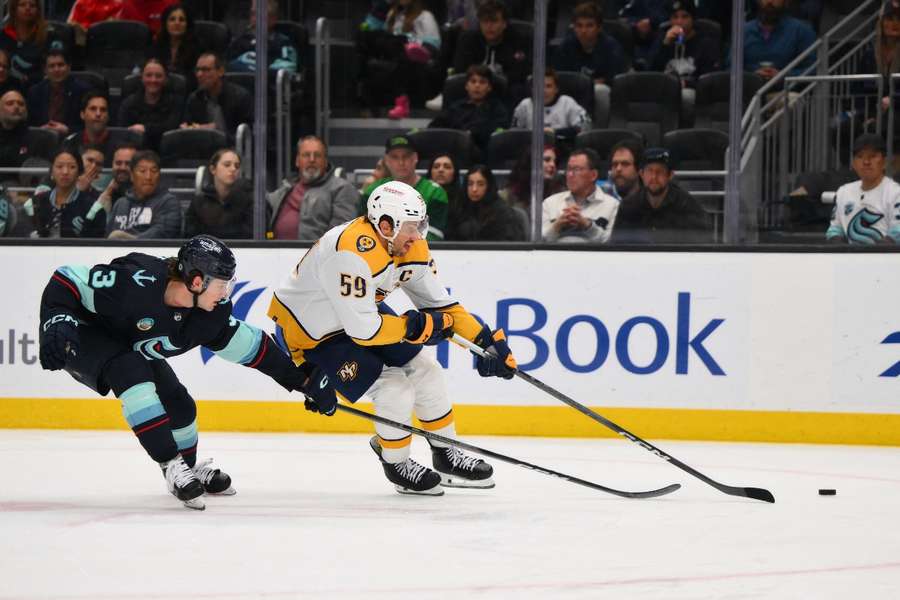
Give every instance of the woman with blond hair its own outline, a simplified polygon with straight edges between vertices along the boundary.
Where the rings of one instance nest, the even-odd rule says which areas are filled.
[[[37,0],[9,0],[5,26],[0,34],[0,49],[5,50],[11,59],[11,74],[24,81],[26,88],[43,79],[43,55],[49,48],[70,51],[71,49],[64,48],[62,42],[48,30],[48,23],[42,13],[41,3]]]

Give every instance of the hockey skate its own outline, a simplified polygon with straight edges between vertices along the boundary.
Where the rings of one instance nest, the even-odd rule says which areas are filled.
[[[441,488],[441,476],[435,472],[409,458],[399,463],[388,463],[382,457],[382,448],[378,441],[378,436],[373,436],[370,440],[370,446],[381,462],[388,480],[395,484],[395,489],[402,494],[443,496],[444,492]]]
[[[439,474],[441,478],[441,485],[447,487],[479,488],[486,489],[496,487],[492,478],[493,468],[482,459],[468,455],[457,447],[440,447],[432,446],[433,467]]]
[[[203,486],[194,473],[187,465],[180,454],[173,459],[164,463],[160,463],[167,485],[169,492],[184,503],[185,507],[197,510],[205,510],[205,504],[202,499],[204,492]]]
[[[207,459],[193,466],[193,472],[202,485],[207,494],[221,495],[226,496],[235,495],[236,491],[231,485],[231,480],[230,476],[211,464],[213,459]]]

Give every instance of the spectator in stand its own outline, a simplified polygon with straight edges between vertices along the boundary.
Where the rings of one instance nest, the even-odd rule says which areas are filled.
[[[18,215],[16,207],[13,202],[9,197],[4,188],[0,187],[0,237],[8,237],[12,235],[18,220]]]
[[[213,154],[205,171],[200,192],[195,195],[185,214],[184,237],[190,238],[200,234],[208,234],[221,239],[248,239],[253,237],[253,187],[250,181],[240,176],[241,158],[233,149],[220,149]]]
[[[88,28],[95,23],[111,20],[119,19],[123,5],[122,0],[76,0],[72,6],[66,22],[76,29],[76,44],[84,46],[86,42],[86,33]]]
[[[118,121],[120,125],[144,134],[144,144],[147,148],[158,150],[163,132],[179,128],[181,120],[184,99],[166,89],[165,85],[167,77],[166,67],[156,58],[150,58],[145,61],[141,71],[142,88],[125,99],[119,109]]]
[[[112,177],[97,199],[97,209],[101,208],[111,215],[112,208],[119,199],[124,198],[131,189],[132,185],[131,168],[131,160],[138,150],[134,145],[124,144],[115,149],[112,162]]]
[[[166,66],[168,73],[176,73],[185,77],[188,92],[196,88],[195,68],[201,49],[195,32],[194,19],[190,11],[180,3],[168,6],[161,15],[162,26],[149,52],[149,56],[157,58]]]
[[[881,90],[882,95],[878,103],[880,110],[887,111],[891,104],[889,96],[889,79],[892,74],[900,72],[900,0],[889,0],[881,8],[876,26],[875,38],[872,44],[867,47],[857,71],[862,74],[879,73],[882,78],[880,82],[863,82],[857,86],[858,105],[861,110],[867,102],[868,97],[873,97]],[[895,105],[900,93],[895,84]],[[867,113],[873,121],[876,114],[870,111]]]
[[[178,2],[178,0],[123,0],[123,4],[119,19],[144,22],[150,30],[152,36],[156,36],[162,28],[162,14],[169,6]]]
[[[603,31],[603,14],[601,8],[593,1],[579,3],[574,10],[571,30],[567,32],[564,39],[552,58],[552,65],[558,71],[580,72],[591,78],[595,83],[610,86],[614,77],[622,72],[625,62],[623,48],[617,40]]]
[[[453,63],[455,73],[468,72],[468,68],[473,65],[486,65],[497,75],[503,76],[508,82],[511,97],[515,103],[527,95],[526,80],[531,71],[531,54],[532,40],[523,38],[514,28],[508,27],[508,10],[503,0],[484,0],[477,4],[478,30],[465,31],[460,34]]]
[[[566,172],[566,180],[567,190],[546,198],[543,202],[542,228],[544,242],[580,242],[603,243],[608,242],[612,233],[619,204],[618,200],[606,194],[597,186],[599,157],[593,149],[575,149],[569,156]]]
[[[9,90],[0,97],[0,166],[7,167],[20,167],[29,158],[30,154],[27,136],[28,132],[28,115],[26,101],[21,92],[17,90]]]
[[[91,146],[96,147],[111,161],[113,153],[108,126],[109,120],[108,99],[104,93],[96,90],[90,90],[82,96],[80,118],[83,125],[80,131],[71,134],[65,138],[63,143],[80,154],[83,153],[85,147]]]
[[[531,154],[530,150],[523,152],[513,166],[505,188],[500,191],[500,195],[512,208],[518,215],[526,232],[531,232]],[[564,179],[558,171],[557,164],[557,152],[555,147],[549,145],[544,148],[542,153],[543,189],[541,200],[566,189]]]
[[[357,202],[359,195],[354,187],[347,181],[335,174],[335,168],[328,161],[326,144],[319,138],[311,135],[298,140],[295,162],[298,172],[296,180],[285,180],[279,188],[267,196],[272,218],[269,228],[277,239],[316,240],[331,228],[355,218],[358,214]]]
[[[23,82],[17,77],[12,74],[10,64],[10,55],[6,50],[0,49],[0,95],[11,89],[22,91],[25,88]]]
[[[643,160],[643,148],[641,144],[631,139],[625,139],[614,145],[610,152],[610,164],[609,179],[597,183],[605,193],[619,200],[623,200],[634,194],[640,193],[642,185],[639,172],[639,168]]]
[[[586,110],[577,103],[572,97],[559,93],[559,83],[556,71],[552,68],[546,68],[544,82],[544,130],[553,133],[556,139],[557,145],[571,145],[576,135],[583,130],[590,128],[591,119]],[[533,114],[533,102],[531,98],[525,98],[519,103],[514,112],[512,126],[516,128],[531,129]]]
[[[660,31],[651,52],[651,69],[672,74],[680,78],[683,88],[695,88],[697,80],[701,75],[721,69],[719,40],[713,36],[701,36],[694,28],[694,20],[697,10],[693,0],[675,0],[671,3],[670,26],[664,31]]]
[[[85,173],[81,157],[65,147],[53,156],[49,173],[51,188],[38,193],[26,203],[26,212],[31,213],[34,227],[32,237],[51,238],[76,238],[103,237],[106,224],[105,212],[96,212],[88,218],[91,209],[98,195],[89,187],[82,191],[77,185],[79,178]]]
[[[630,196],[620,203],[615,224],[614,243],[709,243],[713,241],[711,222],[697,200],[688,192],[672,181],[674,175],[672,159],[668,150],[664,148],[648,148],[644,154],[644,162],[640,174],[643,185],[641,192]]]
[[[448,239],[454,241],[520,241],[525,239],[525,232],[520,219],[512,209],[498,195],[495,179],[489,168],[484,165],[475,165],[467,172],[465,191],[458,201],[451,204],[448,219]]]
[[[885,175],[886,157],[886,145],[884,139],[875,134],[863,134],[854,141],[852,167],[859,180],[841,186],[837,191],[831,221],[825,235],[828,242],[856,245],[895,244],[900,242],[900,184]]]
[[[45,79],[34,85],[28,90],[29,121],[30,125],[55,131],[63,138],[81,127],[80,109],[82,97],[90,90],[85,84],[71,75],[71,65],[65,53],[58,49],[50,49],[45,56]]]
[[[132,189],[114,204],[107,225],[106,234],[109,239],[176,239],[181,237],[182,219],[180,204],[173,194],[159,189],[160,171],[160,158],[154,151],[145,150],[135,153],[130,162]]]
[[[491,134],[497,130],[508,127],[510,119],[508,109],[493,93],[493,73],[487,65],[478,64],[468,67],[465,87],[467,98],[458,100],[445,109],[429,124],[429,128],[449,128],[470,131],[473,142],[481,152],[486,152]]]
[[[427,240],[445,240],[448,214],[448,199],[446,193],[442,187],[429,179],[420,177],[416,172],[416,166],[419,160],[417,151],[409,138],[403,134],[387,138],[384,161],[392,176],[377,180],[364,189],[361,195],[357,214],[365,214],[368,198],[372,191],[381,184],[394,180],[410,185],[420,193],[425,203],[429,222]]]
[[[429,166],[428,173],[428,177],[443,188],[448,198],[448,206],[452,207],[454,203],[459,202],[462,194],[460,183],[461,177],[456,168],[456,161],[449,155],[441,155],[434,158]]]
[[[769,81],[815,42],[816,35],[811,26],[804,21],[786,15],[785,0],[758,0],[758,17],[745,24],[744,41],[744,69],[752,71]],[[812,53],[789,73],[792,75],[800,75],[812,66],[816,56]],[[730,61],[726,60],[726,69]]]
[[[61,42],[48,31],[48,24],[42,15],[41,3],[37,0],[9,0],[6,24],[0,34],[0,48],[9,54],[11,65],[11,74],[24,82],[26,89],[42,79],[43,60],[44,54],[48,49],[64,49]]]
[[[378,159],[372,172],[363,179],[362,184],[359,189],[361,193],[372,183],[381,179],[391,178],[392,176],[385,163],[383,157]]]
[[[360,55],[359,63],[363,72],[368,59],[376,58],[396,63],[397,68],[389,72],[385,71],[378,76],[367,73],[364,98],[371,94],[377,97],[383,97],[386,91],[395,94],[394,105],[388,112],[388,118],[397,119],[409,117],[411,105],[410,96],[418,97],[422,88],[420,84],[424,77],[424,72],[421,67],[437,56],[441,45],[440,31],[433,14],[424,8],[423,0],[396,0],[390,7],[384,21],[380,23],[376,17],[367,18],[359,34],[357,48]]]
[[[92,189],[95,193],[95,196],[99,197],[111,180],[113,176],[102,174],[105,159],[105,155],[102,149],[96,146],[85,146],[80,155],[84,166],[84,173],[78,178],[77,187],[80,191],[85,192]],[[74,149],[66,147],[71,150],[75,150]]]
[[[251,122],[254,108],[252,96],[242,86],[224,80],[225,72],[223,58],[211,52],[203,52],[196,61],[196,68],[198,87],[188,98],[183,122],[180,128],[197,128],[216,129],[225,133],[230,142],[234,142],[237,126],[243,122]]]
[[[230,44],[226,54],[229,71],[240,72],[256,72],[256,33],[257,1],[267,2],[267,12],[269,69],[273,73],[281,69],[291,72],[297,72],[299,68],[299,54],[292,41],[289,37],[274,30],[274,26],[278,19],[278,4],[276,0],[253,0],[251,5],[249,26],[246,32],[234,40]]]
[[[665,8],[667,0],[631,0],[620,11],[620,17],[627,19],[632,28],[634,43],[634,64],[639,70],[647,67],[650,62],[650,53],[660,24],[666,20],[667,16]]]

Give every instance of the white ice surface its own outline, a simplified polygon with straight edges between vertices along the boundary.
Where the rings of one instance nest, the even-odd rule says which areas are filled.
[[[683,490],[654,501],[622,499],[497,461],[494,490],[450,490],[442,497],[412,497],[395,494],[363,435],[201,434],[200,458],[212,456],[233,477],[237,496],[208,498],[206,512],[189,511],[166,492],[162,477],[128,432],[0,431],[0,598],[126,599],[163,598],[391,598],[653,598],[666,599],[853,598],[886,599],[900,597],[900,448],[660,442],[660,446],[714,479],[733,485],[766,487],[776,495],[775,505],[724,495],[627,441],[518,438],[471,438],[469,442],[608,486],[636,490],[682,482]],[[416,438],[412,453],[422,462],[427,458],[425,442]],[[838,488],[837,497],[819,497],[817,488]]]

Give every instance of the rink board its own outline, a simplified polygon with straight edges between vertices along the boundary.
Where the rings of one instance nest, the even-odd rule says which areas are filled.
[[[434,253],[441,279],[471,312],[505,328],[522,369],[584,404],[602,408],[604,415],[646,437],[694,439],[900,444],[900,309],[900,254],[659,253],[441,250]],[[123,252],[122,248],[42,247],[0,247],[0,276],[19,292],[0,295],[0,427],[124,428],[116,399],[91,399],[89,391],[64,374],[43,372],[37,363],[38,306],[42,289],[56,265],[102,263]],[[262,375],[195,350],[170,362],[200,404],[200,426],[213,429],[253,431],[366,431],[370,424],[347,417],[328,419],[305,413],[292,397]],[[472,369],[470,359],[462,349],[445,345],[429,349],[446,368],[448,390],[455,404],[459,429],[472,434],[606,436],[607,430],[524,382],[480,379]],[[236,249],[239,263],[235,315],[268,330],[266,311],[273,288],[302,256],[304,249]],[[408,306],[399,292],[390,301],[400,310]],[[174,249],[144,249],[149,254],[168,255]]]

